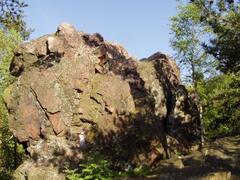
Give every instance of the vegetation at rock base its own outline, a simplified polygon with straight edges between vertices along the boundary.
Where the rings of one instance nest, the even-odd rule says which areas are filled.
[[[88,153],[88,155],[85,161],[79,165],[79,168],[74,170],[66,170],[67,178],[70,180],[75,180],[79,179],[84,180],[88,180],[86,179],[92,180],[96,179],[101,180],[108,180],[114,178],[112,177],[116,177],[117,173],[113,171],[110,167],[110,163],[102,157],[102,155],[98,153]]]
[[[110,180],[115,178],[120,179],[124,178],[125,177],[133,177],[146,176],[150,174],[151,172],[148,166],[142,166],[136,167],[134,168],[129,165],[127,166],[125,170],[120,171],[114,170],[113,166],[112,168],[112,163],[115,163],[110,161],[105,157],[101,154],[99,152],[95,151],[96,152],[91,152],[87,153],[87,158],[81,163],[80,164],[78,169],[71,170],[66,167],[65,171],[67,179],[72,180]]]
[[[25,153],[22,147],[18,145],[17,141],[13,135],[10,131],[8,125],[8,118],[7,113],[8,113],[3,100],[3,95],[5,88],[12,83],[16,79],[10,75],[9,69],[10,65],[13,55],[14,50],[19,46],[23,39],[29,37],[29,32],[26,28],[26,24],[23,20],[23,13],[22,9],[27,6],[23,2],[16,0],[4,0],[0,2],[0,12],[1,16],[0,21],[0,179],[10,179],[13,170],[21,163]]]

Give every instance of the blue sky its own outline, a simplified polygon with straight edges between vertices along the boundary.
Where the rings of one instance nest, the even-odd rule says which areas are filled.
[[[58,25],[62,22],[69,22],[75,26],[79,30],[89,33],[99,32],[105,39],[120,43],[127,49],[130,54],[140,58],[147,57],[157,51],[160,51],[173,56],[173,52],[169,45],[170,33],[169,27],[170,21],[170,17],[176,14],[176,7],[177,5],[176,0],[101,0],[24,0],[30,6],[25,9],[26,19],[28,26],[35,29],[30,38],[33,39],[43,35],[55,32]]]

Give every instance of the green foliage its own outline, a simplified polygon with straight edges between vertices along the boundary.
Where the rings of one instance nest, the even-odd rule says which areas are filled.
[[[225,0],[191,0],[190,2],[178,7],[179,13],[172,18],[171,30],[172,30],[173,37],[171,41],[171,45],[176,52],[176,59],[187,71],[185,71],[190,78],[193,89],[192,91],[200,95],[200,103],[203,107],[203,118],[207,136],[211,138],[239,132],[240,128],[239,121],[240,107],[239,103],[240,91],[239,75],[240,65],[240,55],[239,51],[240,47],[240,2]],[[226,75],[216,75],[215,66],[221,71]],[[229,72],[236,73],[234,74],[229,74]]]
[[[240,132],[240,120],[239,122],[240,116],[240,74],[226,74],[224,75],[220,75],[213,78],[209,80],[201,82],[198,88],[199,88],[200,95],[204,106],[203,117],[206,131],[206,135],[210,138],[232,134]]]
[[[177,15],[171,18],[171,24],[172,38],[170,42],[173,49],[176,53],[175,57],[183,72],[186,71],[189,73],[185,73],[185,81],[189,82],[195,86],[196,86],[198,79],[199,75],[204,76],[202,75],[207,75],[214,70],[215,61],[211,57],[207,55],[202,47],[202,43],[205,39],[206,34],[209,30],[200,22],[201,14],[200,15],[201,9],[194,4],[188,4],[186,5],[181,5],[177,7],[179,11]]]
[[[118,163],[116,162],[112,162],[108,160],[102,155],[98,152],[97,151],[91,152],[87,154],[87,159],[83,162],[80,164],[78,169],[70,170],[68,168],[65,171],[67,179],[72,180],[109,180],[117,178],[117,179],[121,179],[125,177],[143,177],[148,175],[151,173],[150,168],[151,167],[145,166],[141,166],[133,168],[129,164],[126,169],[117,171],[113,168],[115,163]]]
[[[85,162],[80,164],[79,167],[79,169],[71,170],[66,170],[67,178],[70,180],[108,180],[113,179],[117,175],[110,167],[110,163],[106,160],[98,153],[94,152],[96,153],[89,155]]]
[[[7,110],[4,103],[3,98],[3,93],[6,87],[10,84],[16,79],[9,74],[9,68],[13,54],[14,49],[18,46],[21,41],[21,36],[14,30],[5,31],[7,30],[0,30],[0,179],[10,179],[11,173],[20,163],[24,153],[22,148],[18,145],[13,137],[12,133],[9,131],[8,124]]]
[[[0,3],[0,28],[6,30],[14,29],[17,33],[18,31],[24,39],[27,39],[29,35],[32,30],[27,30],[26,26],[26,22],[22,19],[24,19],[24,13],[23,9],[28,6],[27,5],[23,0],[1,0]]]
[[[127,169],[123,172],[121,172],[118,174],[122,177],[143,177],[147,176],[151,174],[151,170],[149,166],[141,165],[143,166],[139,166],[134,168],[131,167]]]
[[[209,41],[204,43],[204,48],[207,53],[213,55],[219,62],[218,68],[224,73],[231,72],[236,72],[240,71],[240,53],[238,52],[240,48],[240,2],[232,0],[217,0],[213,1],[205,0],[194,0],[191,4],[195,5],[201,10],[200,13],[201,17],[199,23],[203,24],[211,30],[212,34]]]
[[[11,132],[9,131],[8,122],[7,110],[3,99],[3,95],[5,88],[11,84],[15,79],[15,78],[10,75],[9,70],[10,65],[13,55],[14,51],[22,41],[22,39],[26,39],[29,35],[30,31],[26,30],[26,24],[23,19],[23,10],[27,5],[21,0],[1,0],[0,3],[0,65],[0,179],[11,179],[11,174],[14,169],[20,164],[24,156],[24,152],[22,146],[18,145],[16,140],[13,136]]]
[[[12,134],[9,130],[7,126],[0,128],[0,146],[1,150],[0,151],[0,179],[12,179],[9,177],[11,177],[13,170],[15,170],[20,163],[21,163],[25,153],[22,147],[23,146],[18,145]]]
[[[1,30],[0,31],[0,85],[0,91],[3,92],[3,91],[6,87],[13,79],[9,72],[9,69],[12,57],[13,57],[13,52],[16,47],[18,47],[18,46],[22,40],[21,35],[20,37],[19,33],[14,30],[7,31]]]
[[[0,30],[0,120],[2,121],[1,124],[2,126],[6,126],[7,122],[7,113],[3,100],[3,93],[6,87],[14,81],[14,77],[11,76],[9,72],[9,69],[12,57],[13,57],[13,53],[14,49],[18,46],[21,41],[21,37],[20,36],[15,30],[7,31]]]

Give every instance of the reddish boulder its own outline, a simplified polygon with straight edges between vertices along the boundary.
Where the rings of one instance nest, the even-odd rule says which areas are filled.
[[[16,52],[10,67],[10,72],[17,77],[17,81],[7,89],[4,97],[9,111],[9,126],[20,142],[27,142],[27,149],[31,158],[44,167],[48,165],[57,166],[62,169],[65,161],[77,163],[83,156],[84,148],[100,148],[103,154],[115,160],[132,164],[152,164],[176,151],[187,153],[195,143],[199,143],[199,116],[198,111],[180,80],[179,70],[175,62],[160,52],[140,61],[128,55],[127,51],[121,46],[108,42],[99,34],[90,35],[78,31],[71,25],[65,23],[60,25],[56,33],[25,43]]]

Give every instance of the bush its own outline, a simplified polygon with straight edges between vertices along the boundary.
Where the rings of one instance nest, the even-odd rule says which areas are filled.
[[[17,144],[11,132],[9,131],[7,110],[3,98],[3,93],[6,87],[16,79],[9,74],[9,68],[13,54],[14,49],[18,46],[21,41],[20,34],[13,30],[6,31],[8,30],[0,30],[0,179],[11,179],[11,174],[14,169],[21,163],[24,153],[23,148]]]
[[[150,168],[147,166],[141,166],[133,168],[129,164],[125,170],[117,171],[113,169],[114,165],[114,163],[118,163],[116,162],[111,162],[107,160],[106,159],[106,158],[99,153],[97,152],[90,152],[86,160],[80,164],[78,169],[70,170],[68,168],[65,171],[67,179],[72,180],[106,180],[117,179],[121,179],[125,177],[142,177],[150,174]]]
[[[65,171],[67,175],[67,179],[72,180],[109,180],[117,176],[117,172],[116,174],[110,167],[110,163],[100,154],[95,152],[95,153],[90,154],[86,160],[82,163],[80,164],[78,169],[72,170],[67,170]]]
[[[203,104],[203,118],[207,137],[212,138],[220,137],[222,136],[235,134],[240,132],[240,73],[236,74],[230,74],[220,75],[213,78],[209,80],[202,82],[199,87],[199,90]]]

